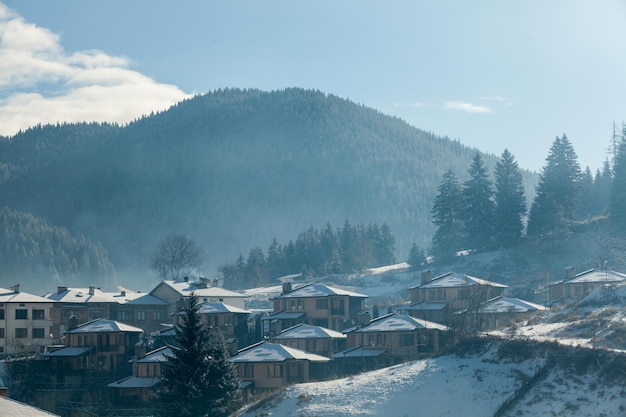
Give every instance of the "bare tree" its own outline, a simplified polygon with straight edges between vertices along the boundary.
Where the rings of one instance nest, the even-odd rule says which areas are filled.
[[[183,235],[170,235],[161,241],[158,247],[153,253],[151,257],[151,267],[158,275],[160,279],[170,279],[175,280],[190,273],[195,269],[201,266],[205,258],[203,250],[192,240]]]

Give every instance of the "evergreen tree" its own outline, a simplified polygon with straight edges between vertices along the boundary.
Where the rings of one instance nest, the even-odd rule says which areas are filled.
[[[412,270],[417,270],[424,263],[426,259],[424,251],[419,247],[417,243],[413,243],[410,249],[407,260],[406,262],[409,264]]]
[[[376,242],[377,262],[378,265],[374,266],[380,266],[391,265],[396,263],[395,252],[395,239],[389,227],[385,221],[380,228],[380,233],[378,237],[378,241]]]
[[[230,414],[239,404],[238,381],[234,366],[226,361],[228,354],[224,341],[209,329],[201,320],[197,296],[193,293],[184,304],[180,312],[180,322],[175,326],[176,334],[174,343],[172,347],[173,355],[168,357],[161,367],[163,388],[158,395],[159,414],[162,416],[191,417],[201,416],[224,417]]]
[[[612,228],[616,236],[621,238],[626,239],[626,125],[624,125],[621,139],[618,145],[617,153],[615,158],[614,173],[612,184],[609,211],[609,216]]]
[[[495,202],[493,222],[495,242],[496,246],[510,247],[515,245],[521,238],[524,227],[523,218],[527,212],[525,196],[525,190],[522,177],[518,165],[513,156],[507,149],[505,149],[495,167]]]
[[[475,154],[472,164],[468,172],[471,178],[463,183],[462,196],[462,219],[464,226],[464,248],[469,249],[483,250],[491,246],[493,226],[493,216],[494,208],[493,193],[487,170],[479,153]]]
[[[551,146],[549,154],[546,159],[546,164],[541,171],[536,191],[536,195],[531,207],[527,232],[529,236],[558,236],[568,232],[570,226],[573,221],[580,190],[580,184],[581,170],[577,160],[577,156],[571,144],[564,134],[561,138],[557,137]]]
[[[438,227],[432,240],[433,254],[437,262],[441,262],[451,260],[462,247],[463,231],[462,218],[461,220],[462,189],[455,174],[450,170],[443,174],[443,179],[437,190],[437,194],[434,200],[432,211],[433,217],[433,223]]]

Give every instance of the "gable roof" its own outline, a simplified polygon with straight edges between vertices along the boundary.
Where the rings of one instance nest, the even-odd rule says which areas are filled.
[[[57,414],[53,414],[48,412],[23,403],[4,397],[0,397],[0,417],[21,417],[58,416]]]
[[[534,311],[545,311],[546,309],[544,306],[516,298],[499,296],[485,302],[481,307],[480,312],[489,314],[502,313],[524,313]]]
[[[199,313],[204,314],[234,313],[243,314],[250,314],[250,311],[229,305],[222,302],[206,302],[199,304]]]
[[[369,324],[360,328],[352,328],[349,332],[361,333],[364,332],[386,332],[407,331],[411,331],[423,329],[429,329],[445,331],[449,328],[444,325],[405,315],[401,315],[396,313],[391,313],[371,320]]]
[[[421,288],[419,289],[440,288],[454,288],[470,286],[488,286],[500,288],[508,288],[508,286],[506,285],[467,275],[453,272],[449,272],[433,279],[429,282],[414,286],[409,288],[410,289]]]
[[[55,301],[43,297],[19,291],[17,292],[11,289],[0,288],[0,303],[9,303],[13,302],[18,303],[52,303]]]
[[[61,288],[56,292],[44,295],[47,299],[65,303],[117,303],[117,300],[110,295],[97,288]]]
[[[276,340],[305,339],[344,339],[347,337],[342,333],[322,327],[301,323],[282,331],[282,333],[274,338]]]
[[[310,353],[298,349],[263,341],[240,350],[238,354],[228,359],[230,362],[237,363],[281,362],[290,359],[307,360],[313,362],[328,362],[330,358]]]
[[[551,285],[565,283],[569,284],[580,283],[611,283],[622,282],[626,281],[626,274],[625,274],[610,270],[604,270],[592,269],[576,274],[573,278],[569,279],[561,280]]]
[[[248,296],[237,292],[231,291],[218,287],[211,287],[202,282],[194,282],[181,280],[177,281],[169,280],[163,280],[157,287],[161,285],[166,285],[184,297],[188,297],[193,293],[199,298],[207,297],[222,298],[248,298]]]
[[[173,356],[173,352],[170,346],[163,346],[153,350],[147,353],[144,357],[137,360],[137,363],[156,363],[163,362],[167,361],[167,357]]]
[[[69,331],[68,333],[72,334],[93,333],[115,333],[119,332],[136,333],[143,333],[142,329],[119,322],[113,320],[101,319],[97,319],[84,323]]]
[[[369,296],[361,294],[319,283],[310,283],[299,287],[289,292],[274,298],[275,299],[298,298],[313,298],[340,295],[363,298],[367,298]]]

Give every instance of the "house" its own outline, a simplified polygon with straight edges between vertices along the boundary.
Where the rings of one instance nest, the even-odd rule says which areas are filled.
[[[299,323],[304,323],[339,331],[352,326],[356,323],[357,315],[364,309],[364,301],[368,296],[318,283],[311,283],[292,289],[292,284],[287,282],[283,284],[283,290],[281,294],[273,299],[274,313],[264,317],[264,336],[275,336],[284,328],[291,327]]]
[[[282,345],[329,357],[338,352],[345,350],[347,337],[342,333],[319,326],[315,326],[301,323],[290,328],[283,330],[282,333],[274,337],[273,341]]]
[[[168,310],[169,306],[168,302],[157,297],[147,293],[135,292],[122,290],[118,293],[114,294],[109,294],[118,304],[117,311],[117,315],[111,318],[121,322],[127,324],[141,328],[146,334],[157,331],[163,327],[163,324],[171,324],[172,319],[168,315]]]
[[[250,389],[260,392],[277,389],[295,383],[302,383],[326,378],[328,370],[325,365],[332,359],[279,344],[263,341],[240,350],[238,354],[228,359],[237,366],[238,374],[243,388]]]
[[[54,343],[51,335],[53,328],[52,312],[55,302],[46,298],[24,292],[20,292],[19,284],[8,289],[0,288],[0,356],[20,354],[42,351],[44,347]]]
[[[201,278],[197,281],[190,281],[188,276],[181,280],[166,280],[162,281],[153,289],[148,293],[165,301],[168,303],[168,315],[174,314],[178,309],[180,301],[187,298],[193,293],[197,296],[200,303],[207,302],[222,302],[231,306],[243,309],[247,296],[243,294],[221,288],[217,286],[217,279],[213,279],[213,285],[211,286],[207,278]]]
[[[550,284],[549,287],[550,302],[553,303],[570,300],[579,300],[590,294],[594,290],[602,286],[606,285],[622,283],[626,281],[626,274],[621,273],[606,269],[592,269],[576,274],[574,268],[567,268],[564,279]]]
[[[391,313],[371,320],[367,325],[359,326],[346,330],[348,350],[359,347],[364,351],[368,349],[375,349],[382,354],[381,349],[384,349],[384,354],[393,363],[425,357],[438,353],[443,345],[448,328],[442,324],[431,322],[406,315],[402,315],[395,313]],[[341,353],[332,356],[336,358],[341,357]]]
[[[477,312],[478,328],[483,331],[512,326],[524,320],[531,318],[541,312],[546,311],[545,307],[534,303],[511,297],[498,296],[482,304]]]
[[[92,370],[113,372],[118,374],[130,371],[128,363],[135,353],[135,345],[140,342],[144,330],[112,320],[102,319],[97,319],[82,324],[67,332],[67,345],[51,347],[43,354],[53,362],[52,368],[63,367],[69,370]]]
[[[501,295],[508,286],[464,274],[450,272],[434,278],[429,270],[423,273],[420,285],[409,288],[411,301],[410,305],[404,309],[412,316],[441,323],[448,323],[450,315],[459,310],[476,310],[480,304],[494,297]]]
[[[237,338],[242,344],[246,344],[248,337],[248,318],[250,311],[237,307],[231,306],[221,302],[206,302],[199,305],[199,313],[204,322],[209,326],[215,329],[219,329],[225,339],[233,338]]]
[[[146,403],[150,401],[152,397],[156,392],[161,382],[161,364],[174,354],[169,346],[163,346],[145,354],[145,345],[143,345],[143,354],[136,351],[136,357],[133,361],[132,375],[112,383],[108,384],[111,394],[112,401],[118,405],[136,405],[138,403]]]

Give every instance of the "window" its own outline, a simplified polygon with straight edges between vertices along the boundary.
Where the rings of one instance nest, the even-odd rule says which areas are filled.
[[[145,320],[145,312],[143,311],[138,311],[137,314],[137,320],[141,321]]]
[[[282,377],[282,365],[268,365],[268,378],[278,378]]]
[[[125,321],[131,320],[132,319],[132,315],[131,312],[125,311],[120,311],[119,314],[119,319]]]
[[[33,316],[33,320],[41,320],[45,319],[45,310],[41,309],[33,309],[32,312]]]
[[[243,378],[254,378],[254,365],[250,364],[244,364],[243,371]]]
[[[0,309],[0,320],[5,320],[5,311],[4,309]]]
[[[16,328],[15,331],[15,337],[18,338],[27,338],[27,329],[25,328]]]
[[[317,299],[316,302],[316,309],[320,310],[324,309],[328,309],[328,299]]]
[[[5,330],[4,328],[0,328],[0,338],[4,338],[5,336]]]
[[[154,312],[153,313],[153,319],[156,320],[161,320],[161,313],[160,311],[156,311]]]
[[[28,310],[26,309],[16,309],[15,312],[15,319],[18,320],[24,320],[28,318]]]
[[[414,341],[413,334],[400,334],[399,343],[400,346],[410,346],[414,344],[413,341]]]
[[[469,297],[469,293],[470,293],[469,289],[465,288],[467,289],[460,289],[458,292],[458,298],[459,300],[464,299],[468,299]]]
[[[104,318],[104,311],[100,309],[95,309],[91,311],[92,319]]]
[[[45,335],[44,328],[33,328],[32,331],[32,335],[33,339],[41,339],[45,338]]]

